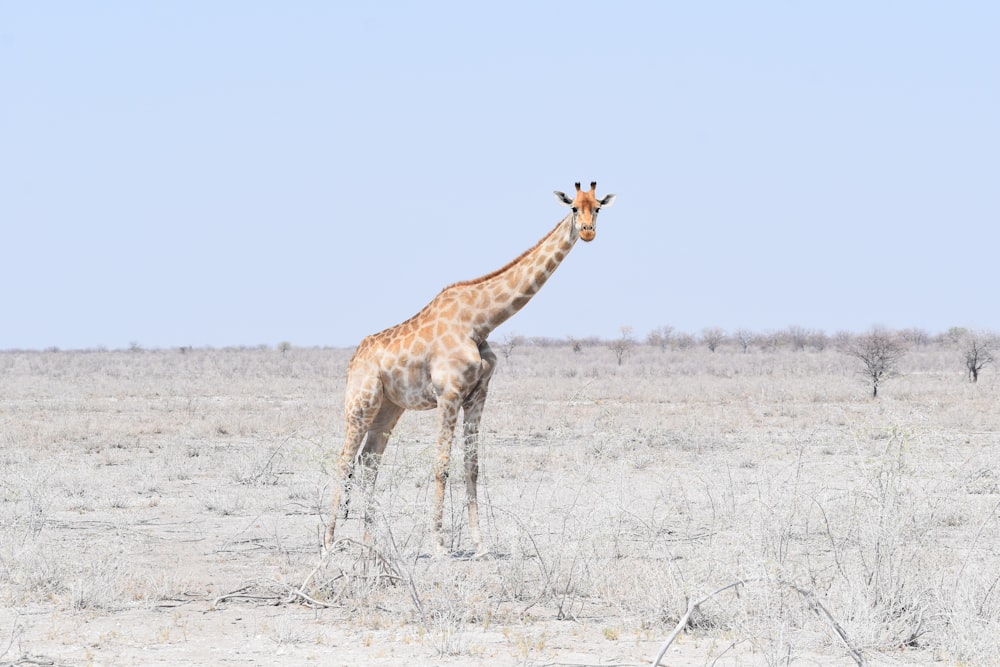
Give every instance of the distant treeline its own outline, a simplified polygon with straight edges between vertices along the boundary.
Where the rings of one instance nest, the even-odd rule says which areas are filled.
[[[584,337],[537,337],[509,334],[500,341],[492,341],[494,345],[546,347],[572,347],[576,349],[613,346],[624,342],[633,345],[644,344],[668,350],[682,350],[701,346],[713,351],[723,347],[735,348],[746,353],[752,350],[771,351],[784,350],[801,351],[821,351],[831,347],[839,349],[850,348],[861,338],[869,335],[872,330],[861,333],[842,331],[829,334],[821,330],[792,325],[784,329],[759,332],[741,328],[730,331],[717,327],[707,327],[696,333],[681,331],[669,325],[654,328],[643,338],[634,337],[631,326],[622,326],[620,337],[609,339],[596,336]],[[971,337],[994,342],[1000,339],[998,333],[955,326],[944,332],[933,334],[921,328],[908,328],[895,330],[878,327],[872,329],[889,335],[908,348],[961,345]]]

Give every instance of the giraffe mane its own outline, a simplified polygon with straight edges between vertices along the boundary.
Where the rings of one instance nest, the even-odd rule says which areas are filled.
[[[507,271],[524,259],[530,253],[536,249],[551,236],[555,233],[563,221],[561,221],[531,247],[497,270],[476,278],[452,283],[443,288],[434,299],[429,302],[418,312],[406,320],[386,329],[381,333],[395,329],[401,329],[407,327],[415,320],[419,318],[432,308],[439,297],[446,292],[454,288],[480,284],[498,276]]]
[[[455,282],[445,287],[440,291],[444,292],[452,288],[480,284],[498,276],[504,273],[519,263],[529,254],[536,249],[560,228],[558,224],[546,234],[537,242],[508,263],[496,270],[476,278]]]

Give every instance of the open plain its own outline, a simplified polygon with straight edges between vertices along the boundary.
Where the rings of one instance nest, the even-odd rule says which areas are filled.
[[[853,358],[835,350],[631,347],[620,361],[608,346],[520,345],[501,354],[483,422],[479,501],[489,556],[472,559],[465,516],[460,444],[456,442],[445,519],[452,554],[435,559],[430,523],[435,431],[434,413],[405,413],[389,445],[372,498],[353,498],[352,511],[367,501],[375,514],[374,541],[368,548],[356,513],[338,527],[339,548],[324,556],[320,547],[332,489],[330,471],[343,435],[342,401],[349,350],[294,348],[0,352],[0,664],[89,665],[439,665],[648,665],[694,601],[699,601],[663,659],[665,665],[1000,664],[1000,382],[992,365],[969,383],[957,349],[937,343],[910,349],[874,400]]]

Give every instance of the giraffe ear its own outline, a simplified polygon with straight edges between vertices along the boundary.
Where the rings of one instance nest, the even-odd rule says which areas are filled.
[[[573,200],[569,198],[566,194],[560,191],[554,191],[556,198],[562,203],[569,206],[573,204]]]
[[[600,202],[601,207],[610,207],[616,198],[616,194],[607,194]]]

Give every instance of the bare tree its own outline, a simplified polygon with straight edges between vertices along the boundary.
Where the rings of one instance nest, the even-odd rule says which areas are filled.
[[[748,329],[737,329],[733,334],[734,339],[740,344],[743,352],[748,353],[750,347],[754,340],[755,336],[753,332]]]
[[[681,332],[673,335],[673,346],[680,350],[685,350],[694,345],[694,339],[692,335],[685,332]]]
[[[505,362],[509,362],[509,361],[514,349],[524,343],[524,338],[511,332],[506,333],[500,346],[500,349],[504,357]]]
[[[853,333],[843,330],[839,330],[833,334],[830,339],[835,348],[846,353],[850,347],[854,342],[855,337]]]
[[[715,352],[718,346],[721,344],[725,337],[725,333],[721,328],[715,327],[708,327],[702,330],[702,341],[711,352]]]
[[[899,332],[902,339],[909,347],[924,347],[930,343],[931,338],[927,331],[916,327],[912,327]]]
[[[942,343],[949,344],[960,345],[963,340],[968,336],[969,332],[965,327],[953,326],[948,329],[945,333],[940,336]]]
[[[872,384],[873,398],[877,397],[879,385],[886,379],[895,374],[898,361],[903,355],[905,350],[898,336],[882,327],[874,327],[868,332],[859,336],[845,349],[846,353],[860,360],[864,366],[861,372]]]
[[[821,352],[826,349],[829,343],[829,339],[825,332],[821,330],[814,330],[809,332],[808,341],[811,348],[817,352]]]
[[[756,340],[762,351],[773,352],[777,350],[780,345],[782,336],[779,332],[768,331],[756,336]]]
[[[558,347],[564,344],[563,340],[558,338],[545,336],[534,336],[529,338],[522,338],[522,341],[526,344],[534,347],[547,348]]]
[[[810,332],[803,327],[796,325],[788,326],[787,333],[787,338],[791,347],[795,351],[801,351],[805,349],[805,347],[809,340]]]
[[[979,373],[984,366],[994,361],[993,352],[997,341],[993,336],[983,333],[969,332],[965,338],[963,348],[964,358],[970,381],[974,383],[978,381]]]
[[[658,346],[662,350],[666,350],[669,345],[670,345],[674,327],[669,325],[664,325],[654,329],[647,335],[647,344]]]
[[[621,366],[625,355],[634,347],[635,342],[632,336],[633,327],[626,325],[620,327],[621,334],[620,338],[613,340],[609,342],[609,348],[616,353],[618,366]]]

